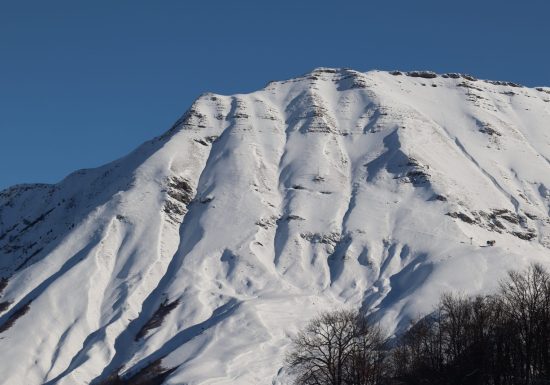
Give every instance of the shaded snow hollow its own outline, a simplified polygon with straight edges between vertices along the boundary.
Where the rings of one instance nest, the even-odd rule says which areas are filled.
[[[492,291],[506,271],[537,260],[550,268],[550,88],[525,88],[509,82],[488,82],[457,74],[361,72],[320,68],[300,78],[268,84],[262,91],[230,96],[203,94],[169,132],[143,145],[129,155],[98,169],[77,171],[56,185],[20,185],[0,192],[0,384],[103,384],[108,377],[134,378],[164,372],[165,384],[284,384],[287,376],[280,366],[291,335],[321,310],[361,306],[390,331],[403,330],[411,318],[430,310],[442,292],[452,289],[469,293]],[[497,241],[493,247],[485,247],[488,240]]]

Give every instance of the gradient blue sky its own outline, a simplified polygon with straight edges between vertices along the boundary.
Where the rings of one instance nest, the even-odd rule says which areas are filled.
[[[294,77],[319,66],[348,67],[363,71],[374,69],[429,69],[439,72],[451,71],[472,73],[478,77],[519,82],[529,86],[550,85],[550,4],[549,0],[501,1],[489,0],[465,1],[425,0],[362,1],[286,1],[239,0],[234,1],[48,0],[0,0],[0,189],[16,183],[31,182],[57,182],[72,170],[97,166],[124,155],[142,142],[162,133],[184,112],[198,95],[206,91],[227,94],[252,91],[262,87],[270,80]]]

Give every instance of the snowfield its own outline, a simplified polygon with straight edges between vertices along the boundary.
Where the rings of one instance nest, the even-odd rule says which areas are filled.
[[[97,169],[77,171],[56,185],[19,185],[0,192],[0,384],[101,384],[118,374],[129,381],[166,371],[164,385],[289,384],[282,362],[290,337],[318,312],[330,309],[361,307],[391,333],[402,331],[412,318],[431,310],[441,293],[451,290],[472,294],[493,291],[506,272],[538,261],[550,269],[550,88],[526,88],[513,83],[484,81],[460,74],[437,75],[430,72],[357,72],[352,70],[319,68],[299,78],[269,84],[258,92],[228,96],[204,93],[167,133],[144,144],[127,156]]]

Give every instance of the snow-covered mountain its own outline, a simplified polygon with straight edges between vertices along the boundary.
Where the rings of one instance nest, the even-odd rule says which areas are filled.
[[[452,290],[474,293],[493,290],[509,268],[521,269],[534,261],[550,266],[550,88],[525,88],[513,83],[476,80],[469,75],[340,70],[321,68],[299,78],[273,83],[254,93],[229,96],[203,94],[166,134],[146,143],[126,157],[96,169],[77,171],[56,185],[19,185],[0,192],[0,383],[9,385],[139,383],[242,385],[287,384],[282,361],[290,336],[321,310],[361,306],[391,332],[404,329],[411,318],[429,311],[442,292]]]

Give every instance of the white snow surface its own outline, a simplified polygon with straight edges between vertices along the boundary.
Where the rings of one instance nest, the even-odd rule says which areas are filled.
[[[19,185],[0,192],[0,277],[4,278],[0,298],[0,384],[98,384],[117,372],[126,379],[158,359],[164,369],[173,369],[164,384],[255,385],[289,383],[282,363],[292,335],[320,311],[360,307],[391,334],[404,330],[413,318],[430,311],[442,293],[452,290],[469,294],[492,292],[507,272],[538,261],[550,269],[550,88],[525,88],[506,82],[490,82],[457,75],[427,78],[377,71],[363,73],[345,69],[319,68],[301,78],[271,83],[258,92],[228,96],[204,93],[166,134],[142,145],[128,156],[96,169],[77,171],[56,185]],[[150,324],[161,304],[174,306],[155,325]]]

